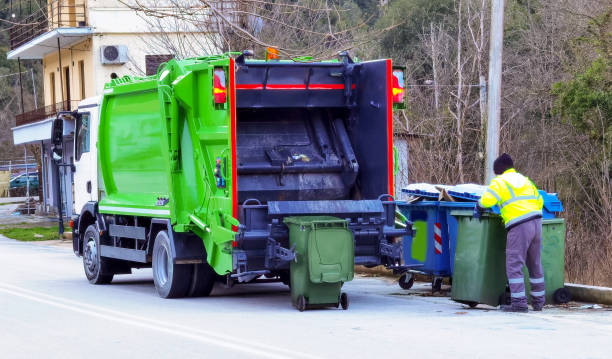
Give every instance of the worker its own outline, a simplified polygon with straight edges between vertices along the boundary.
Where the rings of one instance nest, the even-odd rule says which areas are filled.
[[[545,301],[545,284],[541,261],[542,233],[542,212],[543,200],[536,187],[531,180],[516,171],[510,155],[504,153],[494,161],[493,169],[496,176],[479,200],[474,211],[475,216],[479,217],[484,209],[499,205],[502,217],[507,231],[506,254],[506,270],[511,296],[511,305],[502,304],[501,310],[512,312],[528,312],[524,278],[522,268],[526,265],[528,269],[531,288],[532,305],[533,311],[541,311]]]

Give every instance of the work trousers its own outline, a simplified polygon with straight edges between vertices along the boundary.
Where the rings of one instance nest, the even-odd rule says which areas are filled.
[[[527,302],[524,279],[524,275],[522,271],[523,266],[527,266],[531,288],[532,306],[543,306],[545,301],[545,287],[544,276],[541,261],[542,235],[542,218],[536,218],[512,227],[507,234],[506,257],[506,269],[511,295],[512,307],[527,308]]]

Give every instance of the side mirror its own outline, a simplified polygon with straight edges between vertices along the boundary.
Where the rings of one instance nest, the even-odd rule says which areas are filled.
[[[51,151],[52,159],[59,163],[62,159],[63,153],[62,147],[63,143],[63,118],[56,118],[53,122],[52,127],[51,138],[51,142],[53,146]]]

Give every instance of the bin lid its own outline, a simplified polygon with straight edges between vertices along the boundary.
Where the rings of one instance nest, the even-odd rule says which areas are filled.
[[[553,218],[551,219],[543,219],[542,224],[561,224],[565,222],[565,219],[563,218]]]
[[[347,220],[331,216],[293,216],[291,217],[285,217],[283,221],[288,225],[292,224],[304,226],[311,226],[315,224],[324,223],[330,224],[333,223],[340,223],[346,226]]]

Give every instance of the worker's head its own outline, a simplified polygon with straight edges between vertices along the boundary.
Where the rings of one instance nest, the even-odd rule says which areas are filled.
[[[494,161],[493,166],[494,173],[497,175],[501,175],[502,174],[509,169],[513,168],[514,166],[513,161],[510,155],[503,153]]]

